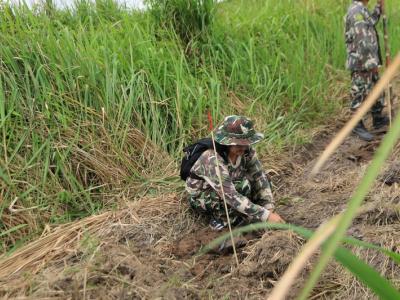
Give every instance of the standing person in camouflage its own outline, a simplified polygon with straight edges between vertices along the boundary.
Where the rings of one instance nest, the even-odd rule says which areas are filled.
[[[189,194],[189,203],[196,210],[206,214],[210,217],[210,226],[215,230],[220,230],[227,225],[226,216],[218,173],[220,174],[224,193],[228,208],[231,223],[235,225],[243,220],[254,221],[284,222],[280,216],[273,212],[274,205],[270,184],[256,155],[255,150],[250,146],[262,140],[263,134],[255,132],[252,121],[246,117],[233,115],[226,117],[224,121],[215,131],[215,142],[226,147],[225,153],[216,154],[212,148],[202,153],[191,169],[191,173],[196,176],[189,176],[186,180],[186,189]]]
[[[345,20],[345,38],[347,49],[347,67],[351,72],[352,83],[351,90],[351,110],[354,111],[361,105],[379,79],[378,67],[382,64],[378,35],[375,26],[379,21],[381,13],[381,6],[379,2],[371,14],[367,7],[369,0],[353,0],[348,10]],[[384,95],[382,94],[371,110],[373,121],[373,128],[378,129],[388,125],[389,121],[386,116],[382,116],[382,112],[384,105]],[[361,120],[352,131],[363,140],[371,141],[374,137],[366,128]]]

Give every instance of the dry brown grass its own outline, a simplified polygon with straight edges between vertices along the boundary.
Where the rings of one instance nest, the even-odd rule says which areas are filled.
[[[19,249],[9,256],[1,256],[0,273],[0,282],[5,285],[10,278],[15,278],[26,272],[31,274],[35,274],[42,270],[49,262],[54,262],[63,259],[71,254],[76,252],[85,236],[85,235],[94,236],[98,239],[101,239],[114,236],[118,228],[130,227],[143,223],[143,219],[147,222],[151,221],[156,226],[157,224],[156,219],[162,222],[164,216],[176,212],[176,208],[179,207],[179,202],[176,196],[171,195],[161,198],[144,198],[140,201],[128,205],[126,208],[88,217],[76,222],[59,226],[53,229],[47,227],[42,237]],[[135,237],[145,242],[144,231],[140,236],[139,232],[135,232]],[[129,230],[123,232],[130,234]]]
[[[122,294],[127,297],[152,298],[164,283],[168,289],[168,279],[157,266],[157,260],[168,269],[186,267],[185,265],[170,258],[171,241],[187,233],[193,226],[194,219],[186,214],[187,207],[181,205],[181,199],[174,193],[158,197],[144,197],[139,201],[127,204],[125,208],[86,218],[80,221],[58,227],[43,233],[43,237],[19,249],[10,256],[0,258],[0,297],[9,298],[24,297],[29,295],[29,299],[61,297],[63,299],[120,299]]]

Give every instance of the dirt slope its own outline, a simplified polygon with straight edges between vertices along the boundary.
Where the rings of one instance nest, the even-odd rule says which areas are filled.
[[[118,211],[109,212],[51,230],[40,239],[15,252],[11,257],[2,259],[0,263],[0,296],[4,299],[219,299],[258,299],[265,298],[305,242],[301,237],[289,232],[276,230],[254,234],[244,247],[239,249],[240,267],[236,267],[231,253],[210,253],[200,257],[195,255],[200,248],[216,237],[215,233],[208,230],[204,220],[194,215],[179,194],[172,193],[156,198],[145,198]],[[377,140],[368,144],[350,136],[329,161],[317,178],[309,180],[307,176],[317,157],[332,137],[343,125],[347,115],[319,130],[310,144],[286,154],[281,158],[272,162],[265,158],[264,165],[275,169],[270,172],[278,205],[277,210],[288,222],[313,229],[332,216],[343,210],[347,202],[362,176],[383,135],[378,135]],[[358,238],[381,245],[400,252],[400,144],[394,150],[388,162],[348,233]],[[370,299],[374,296],[347,272],[333,261],[324,273],[310,299]],[[357,253],[400,287],[400,268],[381,255],[373,251],[354,249]],[[292,299],[312,266],[311,261],[290,292]]]

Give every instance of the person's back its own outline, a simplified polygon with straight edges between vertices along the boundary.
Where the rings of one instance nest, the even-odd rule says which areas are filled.
[[[376,68],[381,65],[382,60],[381,57],[377,32],[375,26],[379,20],[381,11],[379,5],[376,6],[372,14],[370,14],[366,6],[360,1],[353,1],[348,10],[345,19],[345,38],[347,49],[347,58],[346,67],[352,71],[371,70]]]

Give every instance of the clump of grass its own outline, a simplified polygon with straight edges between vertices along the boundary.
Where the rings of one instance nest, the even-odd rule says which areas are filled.
[[[211,27],[214,19],[215,0],[146,0],[150,8],[150,12],[153,16],[156,23],[160,27],[174,32],[178,35],[185,46],[187,46],[196,40],[204,41],[208,34],[212,33]]]

